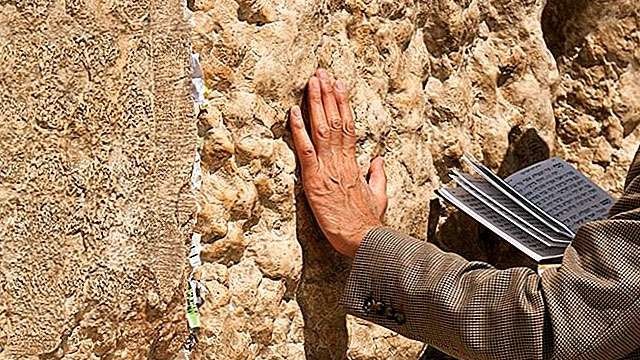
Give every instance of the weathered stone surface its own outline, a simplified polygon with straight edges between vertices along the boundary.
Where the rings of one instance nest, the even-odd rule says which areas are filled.
[[[461,166],[460,155],[469,151],[502,175],[553,155],[563,156],[615,195],[621,191],[623,178],[640,136],[639,36],[640,5],[631,0],[584,1],[580,0],[381,0],[191,0],[192,48],[201,54],[208,106],[198,119],[198,141],[187,96],[188,32],[181,22],[182,10],[176,2],[138,1],[0,1],[0,229],[0,358],[173,358],[184,338],[183,290],[185,245],[191,208],[187,190],[192,147],[198,142],[202,160],[203,186],[197,195],[197,231],[203,234],[203,265],[195,274],[208,288],[201,311],[203,323],[194,359],[414,359],[421,345],[377,326],[345,315],[337,303],[350,265],[321,238],[296,177],[296,165],[286,124],[286,110],[301,101],[304,85],[317,66],[325,66],[350,86],[360,141],[358,158],[364,170],[372,156],[385,155],[391,196],[386,224],[473,259],[487,260],[501,267],[532,264],[460,213],[433,200],[433,190],[446,183],[448,169]]]
[[[638,32],[640,5],[633,1],[617,1],[589,2],[564,0],[551,3],[547,8],[543,22],[550,49],[558,60],[558,67],[562,75],[553,99],[557,133],[557,154],[577,164],[579,169],[608,189],[619,192],[632,156],[639,143],[640,107],[640,73],[638,69],[640,36]]]
[[[357,122],[359,160],[363,167],[377,154],[386,156],[390,201],[386,220],[387,224],[473,259],[487,260],[501,267],[532,264],[450,207],[431,201],[434,189],[448,182],[448,168],[461,166],[460,155],[469,151],[504,176],[524,166],[554,155],[566,158],[615,195],[621,191],[623,177],[639,137],[638,6],[632,1],[525,0],[444,0],[428,1],[376,0],[320,1],[220,0],[193,3],[193,49],[201,54],[207,84],[208,113],[201,116],[203,167],[218,183],[206,182],[199,203],[201,214],[198,225],[212,242],[207,255],[214,263],[224,265],[237,281],[223,286],[229,290],[229,302],[203,318],[210,330],[199,350],[202,357],[234,359],[246,358],[387,359],[415,358],[421,346],[364,321],[348,318],[336,304],[349,264],[327,246],[311,217],[298,183],[285,118],[290,106],[300,103],[305,83],[317,66],[325,67],[348,83]],[[223,349],[212,334],[232,335],[241,345]],[[241,211],[235,211],[239,190],[246,193]],[[241,243],[232,257],[227,255],[231,239]],[[263,296],[274,304],[257,307]],[[217,190],[224,194],[213,198],[208,195]],[[242,241],[238,241],[237,229],[242,229]]]
[[[186,274],[184,257],[195,205],[189,193],[189,177],[197,135],[189,89],[189,29],[178,1],[10,1],[0,2],[0,359],[64,358],[69,359],[169,359],[176,355],[185,338],[183,286]]]

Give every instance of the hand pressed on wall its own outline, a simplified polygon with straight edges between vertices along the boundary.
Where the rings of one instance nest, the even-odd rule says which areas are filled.
[[[290,114],[290,121],[295,149],[301,165],[302,181],[306,196],[316,219],[326,238],[337,251],[353,258],[365,234],[374,227],[379,227],[387,205],[386,182],[382,158],[378,157],[371,162],[368,181],[363,177],[356,161],[355,148],[356,141],[353,117],[344,84],[341,80],[336,81],[323,69],[318,69],[307,85],[307,105],[311,128],[309,136],[299,107],[292,107]]]

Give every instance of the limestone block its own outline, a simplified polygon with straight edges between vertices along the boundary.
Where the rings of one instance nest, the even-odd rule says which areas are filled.
[[[62,358],[67,359],[169,359],[175,357],[186,337],[183,291],[186,274],[185,241],[190,235],[195,208],[188,184],[197,136],[193,107],[189,92],[189,28],[178,1],[0,1],[0,201],[0,359]]]

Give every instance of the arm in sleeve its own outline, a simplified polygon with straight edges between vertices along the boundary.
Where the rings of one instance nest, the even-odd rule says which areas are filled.
[[[636,349],[640,343],[640,204],[640,151],[634,160],[625,188],[625,195],[612,207],[610,219],[588,223],[581,227],[571,246],[567,248],[561,267],[544,272],[542,276],[527,268],[498,270],[483,262],[469,262],[457,255],[443,252],[432,244],[409,237],[387,228],[372,229],[365,237],[357,253],[341,301],[348,313],[377,323],[410,338],[422,341],[461,359],[607,359],[620,358]]]

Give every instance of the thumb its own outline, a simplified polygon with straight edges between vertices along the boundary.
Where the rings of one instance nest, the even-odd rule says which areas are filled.
[[[369,186],[373,194],[378,213],[381,218],[383,216],[387,206],[387,196],[386,191],[387,181],[384,169],[384,159],[381,157],[377,157],[370,163],[369,174]]]

